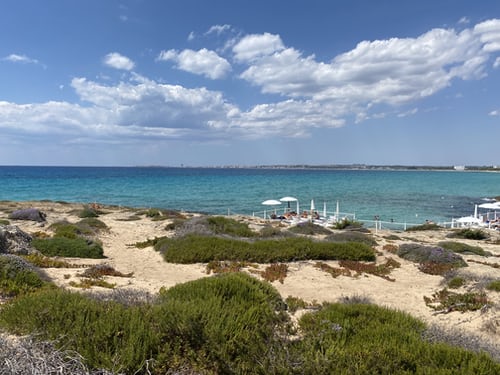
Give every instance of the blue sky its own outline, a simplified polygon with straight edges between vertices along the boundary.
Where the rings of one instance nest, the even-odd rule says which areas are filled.
[[[299,164],[500,165],[500,1],[494,0],[371,1],[351,0],[332,1],[138,0],[119,1],[109,0],[3,0],[0,9],[0,165],[132,165],[201,166],[224,165]]]

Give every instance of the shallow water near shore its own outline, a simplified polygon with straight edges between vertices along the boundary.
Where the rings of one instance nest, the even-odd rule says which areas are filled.
[[[328,212],[333,215],[338,200],[341,212],[355,214],[357,219],[371,220],[376,216],[385,221],[421,223],[427,220],[445,222],[458,217],[473,214],[475,204],[485,203],[485,199],[500,195],[500,173],[478,172],[402,170],[350,170],[210,168],[113,167],[25,167],[3,166],[0,170],[0,200],[48,200],[74,202],[93,202],[134,207],[155,207],[218,214],[262,215],[264,210],[275,209],[261,205],[264,200],[293,196],[299,199],[299,210],[309,210],[313,198],[317,210],[322,212],[325,204]],[[286,207],[285,203],[276,209],[281,211]],[[291,207],[296,210],[296,203],[292,202]]]

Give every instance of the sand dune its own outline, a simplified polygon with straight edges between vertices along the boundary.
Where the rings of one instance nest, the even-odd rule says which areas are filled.
[[[491,304],[480,311],[437,313],[425,304],[424,298],[443,288],[443,277],[430,275],[421,272],[416,265],[384,250],[384,245],[411,242],[434,244],[445,239],[446,231],[414,232],[396,233],[399,239],[388,240],[389,232],[379,231],[373,234],[377,241],[378,261],[382,262],[389,257],[396,258],[402,265],[391,273],[392,282],[370,274],[353,277],[340,276],[336,278],[314,266],[314,261],[290,263],[288,274],[283,283],[277,282],[272,283],[283,297],[294,296],[309,302],[335,302],[342,298],[355,296],[367,298],[374,303],[407,312],[427,322],[446,329],[452,329],[477,336],[500,351],[500,292],[486,291]],[[117,284],[116,288],[133,288],[155,293],[162,287],[171,287],[177,284],[208,276],[204,264],[184,265],[166,263],[152,247],[141,249],[131,246],[135,243],[170,234],[165,229],[166,221],[154,221],[144,216],[136,220],[129,220],[133,212],[130,208],[104,207],[106,213],[99,217],[110,229],[100,235],[106,259],[96,260],[70,258],[71,263],[88,264],[105,263],[124,273],[134,273],[132,278],[109,277],[109,281]],[[0,218],[6,218],[10,209],[24,207],[36,207],[47,214],[47,223],[43,226],[34,222],[15,220],[10,223],[29,233],[45,231],[49,224],[62,220],[75,222],[80,219],[74,215],[74,209],[81,209],[83,205],[48,202],[1,202],[0,207]],[[493,237],[491,241],[460,240],[480,247],[496,256],[487,258],[475,255],[463,256],[470,266],[460,270],[470,279],[478,281],[488,278],[500,279],[500,268],[492,266],[500,263],[500,233],[492,233]],[[82,268],[60,269],[45,269],[51,279],[58,285],[69,288],[69,282],[77,279]],[[245,218],[255,229],[265,224],[261,219]],[[469,260],[486,262],[491,265],[476,263]],[[470,286],[457,290],[465,292]],[[334,267],[337,262],[326,262]],[[259,265],[263,270],[266,265]]]

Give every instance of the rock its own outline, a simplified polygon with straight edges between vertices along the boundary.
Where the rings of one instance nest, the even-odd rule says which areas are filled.
[[[46,217],[46,214],[35,208],[29,208],[27,209],[23,209],[17,210],[12,213],[9,215],[9,219],[18,220],[29,220],[39,222],[44,222]]]
[[[32,237],[28,234],[21,230],[16,226],[7,225],[5,226],[0,226],[0,253],[16,254],[20,255],[24,255],[34,253],[38,251],[31,246]]]

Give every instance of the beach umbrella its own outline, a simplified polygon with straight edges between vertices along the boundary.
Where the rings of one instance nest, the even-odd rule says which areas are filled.
[[[467,217],[462,217],[456,220],[457,223],[472,224],[478,224],[482,222],[479,218],[471,216],[465,216]]]
[[[497,202],[493,203],[484,203],[479,205],[478,207],[481,208],[493,210],[500,210],[500,202]]]
[[[277,200],[269,199],[271,200],[267,200],[263,202],[262,201],[262,205],[269,206],[276,206],[281,204],[281,202]],[[266,216],[266,212],[264,210],[264,217]]]
[[[290,202],[297,202],[297,214],[298,212],[298,199],[293,197],[287,196],[280,199],[281,202],[287,202],[288,209],[290,209]]]
[[[281,203],[280,201],[271,199],[269,200],[265,200],[267,201],[262,202],[262,205],[272,206],[276,205],[280,205]]]
[[[314,199],[311,199],[311,204],[310,206],[311,214],[313,214],[313,212],[315,209]]]
[[[327,214],[326,202],[324,202],[323,209],[323,217],[326,218]]]

